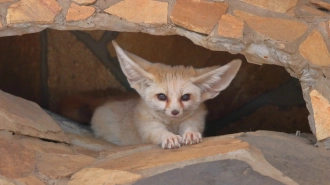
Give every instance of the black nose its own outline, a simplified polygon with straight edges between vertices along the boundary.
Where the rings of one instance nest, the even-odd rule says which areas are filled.
[[[170,112],[174,115],[178,115],[179,113],[179,111],[177,110],[173,110]]]

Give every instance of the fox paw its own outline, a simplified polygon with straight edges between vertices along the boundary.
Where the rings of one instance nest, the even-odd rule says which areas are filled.
[[[181,146],[182,138],[181,136],[172,134],[172,135],[167,136],[163,138],[161,145],[163,146],[161,147],[165,149],[169,149],[180,148]]]
[[[185,134],[184,132],[183,139],[183,144],[188,145],[190,145],[202,142],[202,138],[201,133],[197,132],[186,132]]]

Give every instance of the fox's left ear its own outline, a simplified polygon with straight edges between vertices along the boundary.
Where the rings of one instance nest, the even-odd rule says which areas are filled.
[[[209,71],[211,70],[205,70],[204,72],[206,73],[199,75],[199,76],[192,79],[192,82],[199,87],[202,91],[202,99],[203,101],[214,98],[216,96],[223,90],[228,87],[230,83],[233,79],[237,73],[241,65],[241,60],[237,59],[219,68]],[[202,70],[201,68],[199,72],[203,73],[203,68]]]

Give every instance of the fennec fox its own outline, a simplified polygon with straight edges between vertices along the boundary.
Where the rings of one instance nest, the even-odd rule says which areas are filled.
[[[92,118],[91,124],[96,136],[101,137],[113,143],[120,145],[127,145],[143,143],[151,143],[158,144],[163,148],[171,149],[180,147],[183,145],[190,145],[202,142],[202,133],[204,129],[205,118],[207,111],[203,103],[204,101],[215,97],[224,89],[229,85],[239,69],[241,64],[241,60],[234,60],[227,65],[197,69],[192,67],[176,66],[173,67],[158,63],[151,63],[139,57],[124,50],[118,46],[116,42],[113,43],[122,69],[130,84],[138,93],[140,97],[123,100],[110,100],[102,106],[96,109]]]

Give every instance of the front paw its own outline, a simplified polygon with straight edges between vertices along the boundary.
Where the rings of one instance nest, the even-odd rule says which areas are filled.
[[[179,148],[181,147],[182,137],[178,135],[170,134],[172,135],[165,136],[162,140],[162,144],[161,142],[162,148],[166,149],[170,149]]]
[[[202,138],[201,133],[197,132],[189,131],[191,132],[187,132],[183,134],[183,144],[188,145],[190,145],[202,142]]]

